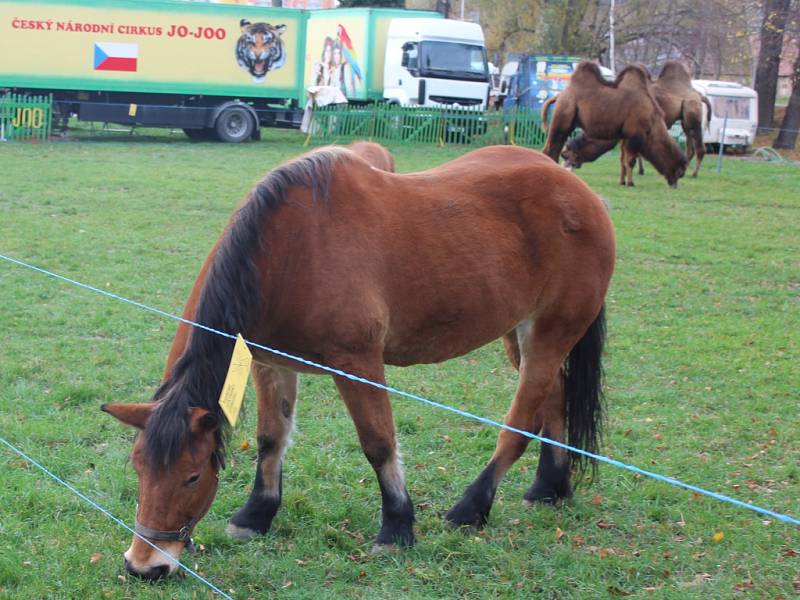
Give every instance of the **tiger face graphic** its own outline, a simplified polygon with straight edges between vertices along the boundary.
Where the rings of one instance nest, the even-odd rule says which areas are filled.
[[[269,71],[277,69],[284,65],[286,58],[284,43],[281,36],[286,30],[286,25],[282,24],[274,26],[265,22],[251,23],[243,18],[240,23],[242,33],[236,44],[236,56],[238,64],[252,75],[254,82],[259,83],[263,82]]]

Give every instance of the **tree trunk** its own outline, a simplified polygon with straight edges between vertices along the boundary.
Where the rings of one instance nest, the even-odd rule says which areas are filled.
[[[760,47],[754,88],[758,94],[758,118],[759,132],[772,127],[777,86],[778,72],[783,42],[783,36],[791,0],[766,0],[764,8],[764,16],[760,32]]]
[[[797,141],[798,133],[798,129],[800,129],[800,42],[798,42],[798,53],[794,65],[792,79],[792,90],[787,108],[784,117],[779,134],[772,146],[777,149],[794,149]]]
[[[450,18],[451,6],[451,0],[436,0],[435,7],[435,11],[440,13],[446,18]]]

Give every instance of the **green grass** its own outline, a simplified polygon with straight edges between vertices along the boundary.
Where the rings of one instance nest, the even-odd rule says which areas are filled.
[[[214,506],[195,531],[203,550],[188,563],[237,598],[396,598],[469,597],[602,598],[628,593],[657,598],[791,598],[800,585],[798,528],[605,465],[599,481],[559,508],[525,508],[520,500],[535,473],[536,454],[530,451],[511,471],[499,490],[488,527],[478,533],[449,530],[441,518],[492,453],[497,431],[399,397],[393,402],[412,498],[417,507],[417,546],[381,557],[368,554],[379,523],[379,491],[346,412],[329,377],[303,377],[295,438],[284,469],[284,504],[268,536],[246,543],[232,542],[222,533],[228,517],[246,500],[255,466],[254,399],[248,392],[248,410],[234,434],[231,459]],[[727,159],[719,176],[710,159],[700,176],[671,191],[651,167],[634,190],[617,186],[617,156],[608,156],[577,171],[609,204],[617,231],[619,259],[608,300],[609,338],[607,365],[609,416],[604,452],[618,459],[785,513],[800,517],[800,255],[800,170]],[[0,252],[171,312],[180,311],[202,261],[236,204],[263,172],[304,150],[298,133],[267,131],[262,142],[242,145],[190,144],[180,136],[99,137],[37,145],[0,144]],[[0,261],[0,434],[127,522],[133,523],[137,481],[127,458],[133,433],[97,409],[105,401],[147,401],[157,385],[175,327],[174,322]],[[208,591],[188,577],[150,585],[124,576],[121,558],[130,534],[0,446],[0,598],[203,598]],[[388,370],[390,384],[495,419],[503,419],[516,379],[498,342],[446,364]],[[419,170],[459,156],[460,148],[394,147],[400,171]]]

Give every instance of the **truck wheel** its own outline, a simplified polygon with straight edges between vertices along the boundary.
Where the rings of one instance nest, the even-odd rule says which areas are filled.
[[[222,111],[218,117],[215,124],[215,128],[217,135],[221,141],[236,143],[244,141],[251,137],[255,126],[252,118],[250,114],[245,108],[238,106],[231,106]]]

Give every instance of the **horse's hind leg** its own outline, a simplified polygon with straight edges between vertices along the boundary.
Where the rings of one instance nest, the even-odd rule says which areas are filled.
[[[540,409],[555,392],[560,374],[562,363],[582,333],[561,320],[541,318],[534,325],[527,320],[516,328],[521,358],[519,384],[513,401],[505,420],[506,424],[518,430],[533,432],[537,424],[537,414]],[[487,521],[497,487],[508,469],[524,452],[531,438],[505,429],[500,432],[494,454],[485,468],[466,490],[462,498],[446,515],[447,520],[456,525],[470,525],[481,526]]]
[[[554,504],[560,499],[571,495],[569,458],[565,449],[542,441],[540,449],[540,455],[535,480],[524,496],[524,500],[529,503],[537,503]],[[559,373],[548,397],[536,414],[533,431],[544,437],[565,444],[566,418],[566,409],[562,374]]]
[[[570,467],[568,457],[565,450],[554,445],[542,442],[540,446],[540,456],[535,481],[523,497],[528,503],[539,502],[551,504],[571,494],[571,488],[569,482]],[[550,394],[535,416],[532,432],[553,440],[561,442],[565,442],[566,410],[562,375],[560,374]],[[503,337],[503,341],[510,361],[517,370],[520,366],[521,358],[516,331]]]
[[[382,525],[376,540],[377,547],[396,544],[412,545],[414,541],[413,527],[414,512],[405,484],[402,464],[398,452],[391,408],[387,391],[338,376],[334,376],[334,380],[346,405],[355,425],[363,451],[377,475],[382,497]],[[384,383],[384,370],[382,358],[368,360],[340,359],[327,361],[337,368],[352,373],[356,373],[372,381]]]
[[[266,533],[281,503],[282,487],[282,464],[284,455],[289,443],[297,394],[298,376],[295,372],[254,363],[252,370],[258,401],[258,420],[257,433],[258,455],[254,487],[248,501],[231,519],[226,531],[231,536],[240,539],[247,539],[255,535]]]

